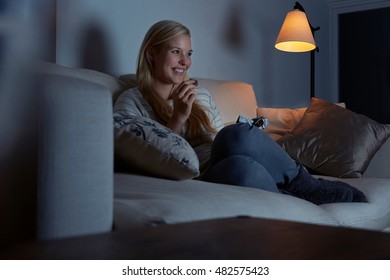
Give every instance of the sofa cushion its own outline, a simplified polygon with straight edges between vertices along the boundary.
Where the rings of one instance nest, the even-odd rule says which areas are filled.
[[[286,134],[278,140],[279,144],[295,159],[310,169],[320,174],[338,177],[361,177],[365,171],[370,161],[377,151],[390,135],[390,126],[378,123],[363,115],[355,113],[349,110],[323,100],[316,98],[312,98],[311,103],[300,121],[291,133]]]
[[[139,172],[153,176],[178,180],[186,179],[195,177],[199,175],[199,162],[195,152],[188,142],[183,138],[166,127],[148,118],[140,116],[135,117],[119,116],[115,116],[115,156],[118,161],[120,168],[126,171]]]
[[[342,226],[356,228],[361,228],[382,231],[389,227],[390,215],[390,190],[390,180],[386,178],[344,178],[340,180],[356,187],[365,193],[368,203],[340,203],[326,204],[319,206],[323,209],[331,216]],[[324,177],[325,179],[334,180],[334,178],[328,177]]]
[[[116,173],[114,182],[115,188],[115,200],[114,205],[115,227],[119,230],[157,222],[163,222],[171,224],[211,219],[244,216],[259,217],[327,225],[338,225],[335,221],[321,208],[307,201],[291,196],[267,191],[259,189],[212,183],[196,180],[175,181],[130,174],[120,174]]]

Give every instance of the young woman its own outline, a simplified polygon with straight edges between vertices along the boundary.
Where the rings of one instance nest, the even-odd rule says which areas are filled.
[[[255,126],[245,123],[240,123],[228,126],[224,128],[215,104],[209,92],[194,80],[188,79],[188,70],[191,66],[192,51],[190,32],[186,27],[175,21],[164,20],[156,23],[147,32],[140,48],[136,75],[138,87],[127,90],[117,100],[114,107],[114,114],[123,114],[129,117],[134,116],[143,116],[154,120],[169,128],[174,132],[181,135],[191,144],[198,156],[201,170],[200,180],[257,188],[275,192],[280,192],[303,198],[316,204],[339,202],[367,202],[365,195],[354,187],[339,181],[331,181],[314,178],[299,164],[295,161],[274,141],[267,135]]]

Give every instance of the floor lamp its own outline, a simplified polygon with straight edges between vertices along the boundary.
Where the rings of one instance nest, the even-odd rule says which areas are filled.
[[[275,44],[275,48],[282,51],[291,52],[311,52],[310,57],[310,97],[315,97],[315,52],[319,51],[314,39],[314,32],[320,29],[320,27],[313,27],[308,20],[304,9],[300,3],[296,2],[292,11],[288,12],[282,26],[278,36]]]

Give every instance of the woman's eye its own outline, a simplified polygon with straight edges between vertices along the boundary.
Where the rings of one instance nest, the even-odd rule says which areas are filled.
[[[191,51],[190,51],[186,53],[185,53],[178,49],[174,49],[170,51],[172,52],[170,53],[177,55],[185,55],[189,57],[191,57],[193,52]]]

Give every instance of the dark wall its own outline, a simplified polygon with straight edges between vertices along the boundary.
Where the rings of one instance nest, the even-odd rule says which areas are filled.
[[[340,100],[346,102],[348,108],[356,112],[364,114],[377,121],[383,123],[390,123],[390,8],[379,9],[343,14],[339,16],[339,63],[340,67],[339,78],[339,86]]]

